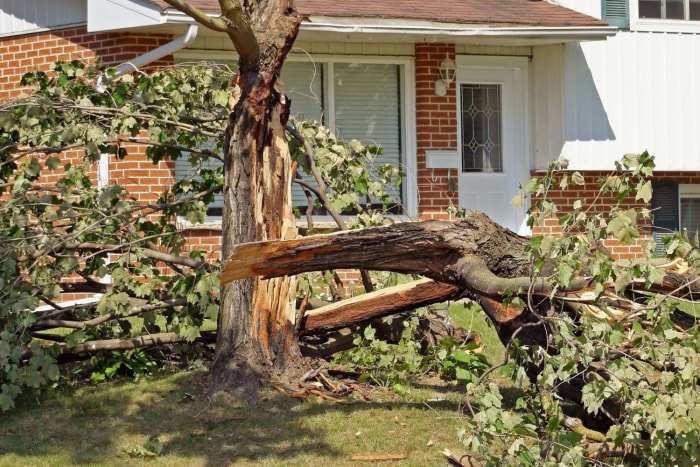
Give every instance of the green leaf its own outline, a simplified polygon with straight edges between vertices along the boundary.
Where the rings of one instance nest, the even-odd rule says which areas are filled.
[[[212,93],[213,100],[212,98],[212,100],[215,105],[220,106],[225,106],[228,104],[229,92],[224,90],[217,90]]]
[[[178,334],[184,338],[188,342],[192,342],[201,336],[200,330],[196,327],[192,326],[181,326]]]
[[[517,193],[511,200],[511,205],[516,209],[523,207],[524,203],[524,197],[522,193]]]
[[[566,263],[558,264],[558,271],[557,275],[558,281],[562,286],[566,287],[570,284],[573,277],[573,269],[570,265]]]
[[[585,183],[585,178],[580,172],[576,171],[571,175],[571,180],[573,184],[578,185],[584,185]]]
[[[635,197],[636,200],[642,199],[646,203],[650,202],[652,198],[652,183],[649,179],[645,182],[641,181],[637,187],[637,193]]]
[[[58,169],[61,165],[61,160],[59,157],[51,156],[53,157],[49,157],[46,161],[46,167],[51,170],[53,170]]]

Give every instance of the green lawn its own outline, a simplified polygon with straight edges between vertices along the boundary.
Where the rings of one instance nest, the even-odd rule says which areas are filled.
[[[407,466],[445,465],[441,450],[463,451],[456,434],[462,426],[458,405],[462,398],[461,388],[442,384],[438,381],[415,385],[401,398],[382,388],[373,388],[371,402],[351,399],[348,404],[335,404],[315,398],[302,401],[273,392],[255,406],[246,405],[225,394],[220,394],[210,400],[203,397],[200,383],[203,372],[151,375],[137,382],[121,381],[53,390],[38,398],[26,397],[19,401],[16,410],[0,415],[0,466],[135,465],[219,466],[224,465],[302,466],[361,465],[369,463],[352,461],[352,456],[376,454],[407,456],[405,460],[383,462],[378,465]],[[455,321],[480,333],[487,351],[499,361],[498,341],[479,313],[469,307],[453,306],[452,317]]]

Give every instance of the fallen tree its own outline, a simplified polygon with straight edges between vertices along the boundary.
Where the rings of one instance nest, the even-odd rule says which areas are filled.
[[[478,301],[494,324],[502,341],[508,344],[516,331],[521,342],[546,346],[546,332],[534,326],[522,327],[526,324],[546,324],[541,320],[566,310],[619,320],[636,320],[646,308],[638,302],[640,291],[650,291],[678,297],[686,297],[700,294],[696,272],[683,261],[659,259],[642,262],[617,261],[614,266],[619,269],[630,269],[644,265],[662,274],[659,281],[648,284],[644,277],[631,280],[623,290],[615,291],[613,282],[597,294],[594,279],[589,276],[578,276],[566,286],[559,285],[554,265],[545,265],[540,272],[540,277],[532,278],[532,260],[527,253],[528,238],[519,236],[495,223],[482,213],[475,212],[456,222],[432,220],[288,240],[243,244],[235,247],[220,276],[222,283],[254,276],[268,278],[326,269],[361,268],[422,275],[432,280],[423,280],[338,302],[306,314],[301,320],[300,335],[318,331],[342,328],[356,322],[384,316],[433,303],[465,297]],[[528,306],[502,305],[507,296],[527,299]],[[684,312],[676,310],[678,324],[687,326],[694,323]]]
[[[424,221],[288,240],[242,244],[233,248],[220,276],[223,283],[253,276],[267,278],[335,268],[358,268],[422,275],[427,279],[314,310],[299,319],[299,335],[319,329],[335,329],[402,310],[415,299],[415,306],[464,297],[479,302],[508,351],[501,365],[526,389],[513,408],[506,407],[497,384],[467,385],[468,432],[463,441],[469,451],[496,463],[503,459],[497,451],[484,453],[484,444],[509,445],[507,458],[525,465],[539,465],[546,460],[565,463],[586,458],[604,463],[611,457],[633,462],[651,458],[659,465],[684,459],[692,463],[700,456],[700,405],[697,398],[700,368],[698,312],[693,306],[700,293],[696,251],[680,237],[670,238],[665,245],[669,257],[654,257],[654,241],[642,242],[642,254],[633,260],[617,260],[608,253],[603,241],[634,242],[651,212],[644,207],[632,208],[626,198],[634,194],[641,205],[652,198],[648,176],[654,160],[646,154],[625,157],[616,171],[600,184],[601,192],[591,205],[607,195],[618,201],[603,212],[576,200],[571,212],[560,216],[561,235],[517,236],[476,211],[457,221]],[[553,186],[578,179],[581,175],[562,173],[555,165],[544,177],[530,181],[526,190],[535,196],[545,195]],[[530,210],[530,222],[535,228],[558,209],[543,196]]]

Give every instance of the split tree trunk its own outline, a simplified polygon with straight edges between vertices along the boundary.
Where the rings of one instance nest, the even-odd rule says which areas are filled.
[[[252,6],[244,5],[246,15],[259,47],[259,53],[241,53],[237,83],[232,87],[235,104],[229,118],[225,141],[223,239],[223,256],[227,256],[237,243],[293,238],[296,232],[291,200],[291,183],[294,172],[285,135],[285,128],[289,112],[289,102],[275,88],[284,60],[297,35],[300,19],[290,2],[258,2]],[[290,276],[272,279],[251,278],[223,286],[215,357],[209,373],[211,389],[239,390],[249,398],[255,398],[261,386],[268,384],[271,377],[291,378],[301,374],[302,359],[298,344],[295,321],[295,282]]]

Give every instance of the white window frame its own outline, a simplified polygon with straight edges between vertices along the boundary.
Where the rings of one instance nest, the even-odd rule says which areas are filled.
[[[402,218],[418,218],[418,212],[416,121],[416,111],[415,58],[404,56],[376,56],[314,55],[311,61],[321,64],[326,64],[329,76],[333,76],[332,64],[337,63],[373,63],[402,65],[403,74],[402,78],[403,88],[400,102],[402,114],[401,128],[403,161],[401,169],[406,175],[403,182],[405,188],[403,204],[404,210],[402,214],[389,217]],[[231,62],[236,60],[234,52],[216,51],[195,51],[183,50],[174,54],[175,62],[186,61],[212,61]],[[333,82],[331,78],[323,91],[329,95],[326,111],[327,125],[334,129],[335,119],[333,92]],[[178,219],[180,225],[192,228],[215,228],[221,224],[221,216],[207,216],[203,224],[191,224],[183,219]],[[286,61],[297,62],[308,62],[310,57],[306,54],[290,54]],[[330,215],[316,215],[313,220],[323,223],[333,220]]]
[[[629,0],[630,30],[644,32],[667,32],[690,33],[700,33],[700,20],[687,20],[648,18],[639,18],[639,0]]]
[[[682,233],[683,229],[683,221],[681,207],[681,200],[690,198],[695,199],[700,199],[700,184],[678,184],[678,209],[679,229]]]

